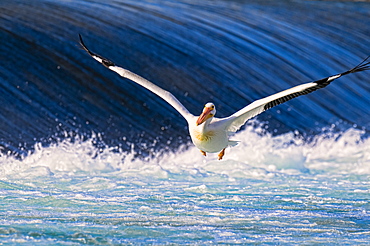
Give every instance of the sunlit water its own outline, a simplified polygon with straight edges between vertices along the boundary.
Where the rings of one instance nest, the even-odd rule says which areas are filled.
[[[227,150],[223,161],[217,161],[217,154],[202,155],[189,141],[185,122],[176,111],[155,95],[103,67],[86,54],[78,43],[78,33],[82,34],[86,43],[92,50],[141,75],[173,93],[194,114],[199,114],[204,103],[211,101],[216,103],[218,117],[227,116],[255,100],[299,84],[346,71],[369,55],[370,2],[327,1],[167,0],[36,0],[0,0],[0,245],[178,245],[233,245],[370,245],[370,239],[370,137],[370,85],[369,72],[352,74],[339,79],[326,88],[266,111],[232,138],[240,141],[240,145]]]
[[[217,161],[215,154],[204,157],[193,147],[171,153],[165,153],[145,160],[133,159],[134,153],[123,153],[116,149],[94,147],[94,143],[98,137],[85,141],[66,139],[50,147],[37,147],[37,151],[21,160],[5,155],[1,157],[1,210],[0,243],[49,245],[56,243],[71,245],[83,243],[107,245],[130,244],[195,244],[199,245],[263,243],[280,244],[346,244],[367,245],[370,234],[370,190],[370,139],[361,139],[362,132],[351,129],[343,133],[317,136],[309,144],[290,133],[276,137],[249,127],[234,137],[244,141],[228,151],[223,161]]]

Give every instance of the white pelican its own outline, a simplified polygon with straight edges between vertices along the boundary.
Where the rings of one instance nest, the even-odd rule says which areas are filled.
[[[302,95],[308,94],[318,89],[325,87],[335,80],[345,75],[370,69],[370,62],[368,62],[369,56],[358,65],[350,70],[315,81],[299,85],[264,98],[255,101],[228,117],[224,118],[215,118],[216,110],[214,103],[206,103],[200,116],[195,116],[188,111],[171,93],[159,87],[142,77],[130,71],[115,65],[115,64],[99,55],[93,53],[87,48],[82,39],[81,35],[79,35],[80,43],[85,51],[93,58],[106,67],[124,77],[144,87],[159,96],[174,108],[184,117],[187,122],[191,138],[194,144],[201,152],[205,157],[207,152],[212,153],[219,152],[218,159],[221,160],[225,153],[225,149],[229,146],[237,145],[237,141],[229,140],[229,136],[237,131],[241,126],[245,124],[247,120],[273,107]]]

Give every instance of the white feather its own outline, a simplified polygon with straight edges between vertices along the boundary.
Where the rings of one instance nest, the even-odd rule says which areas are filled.
[[[364,61],[354,68],[344,73],[335,75],[313,82],[302,84],[275,94],[255,101],[228,117],[224,118],[217,118],[213,117],[216,111],[215,106],[211,103],[207,104],[202,117],[197,117],[193,115],[169,92],[161,88],[142,77],[126,69],[116,66],[110,61],[98,55],[91,52],[84,44],[80,35],[81,45],[93,58],[111,70],[128,79],[144,87],[159,96],[179,112],[186,120],[188,124],[190,135],[194,144],[205,154],[205,152],[217,152],[221,151],[218,158],[221,159],[224,153],[224,149],[229,146],[234,146],[238,142],[229,140],[230,133],[235,132],[250,119],[268,109],[298,96],[310,93],[326,86],[332,81],[346,74],[362,71],[370,69],[368,60],[370,56],[365,59]],[[198,121],[202,121],[200,124]]]

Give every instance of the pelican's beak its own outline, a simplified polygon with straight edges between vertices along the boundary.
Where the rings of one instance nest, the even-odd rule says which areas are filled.
[[[204,109],[202,113],[197,120],[196,123],[197,126],[203,123],[208,119],[213,116],[211,113],[212,109],[207,107],[205,108]]]

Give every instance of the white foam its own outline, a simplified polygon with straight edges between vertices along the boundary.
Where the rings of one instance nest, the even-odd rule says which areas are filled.
[[[223,161],[217,161],[217,154],[209,154],[206,158],[194,147],[180,147],[177,151],[162,154],[158,151],[156,156],[150,159],[143,160],[135,157],[135,151],[125,152],[110,147],[98,148],[93,144],[96,136],[86,141],[76,138],[72,140],[66,139],[46,147],[37,144],[34,152],[20,160],[10,155],[1,155],[0,178],[34,178],[38,176],[50,176],[64,174],[63,178],[69,175],[74,175],[80,172],[94,173],[117,173],[124,176],[134,176],[141,175],[167,179],[171,175],[180,175],[192,177],[204,177],[218,179],[222,177],[230,179],[249,177],[256,177],[273,178],[276,173],[294,174],[320,170],[329,173],[335,173],[370,174],[370,138],[361,139],[364,132],[354,129],[350,129],[342,133],[317,135],[309,144],[292,133],[274,136],[268,133],[261,133],[261,130],[248,126],[245,130],[238,133],[233,138],[241,141],[239,145],[227,150]]]

